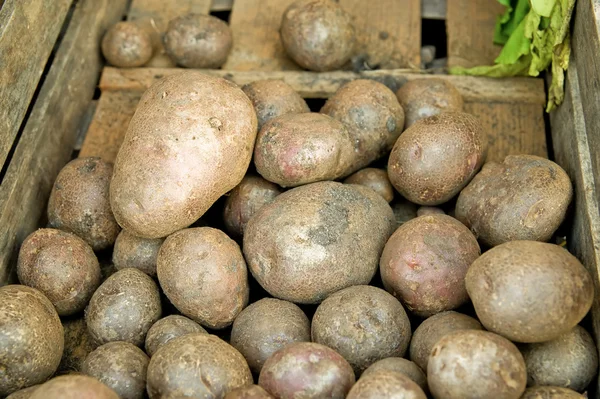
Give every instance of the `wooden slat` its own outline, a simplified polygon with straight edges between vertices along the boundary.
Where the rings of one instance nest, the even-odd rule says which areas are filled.
[[[447,0],[421,0],[421,4],[422,16],[423,19],[438,19],[442,20],[446,19],[447,4]]]
[[[0,166],[5,163],[7,156],[21,126],[27,110],[71,4],[72,0],[57,0],[53,1],[39,0],[7,0],[0,11]]]
[[[102,34],[113,23],[121,19],[126,7],[127,0],[79,0],[71,21],[24,129],[0,189],[0,223],[2,230],[0,237],[0,284],[6,283],[20,244],[25,237],[38,227],[40,216],[46,211],[46,204],[51,187],[58,172],[70,158],[77,133],[78,126],[88,107],[93,95],[101,65],[99,45]]]
[[[211,11],[228,11],[232,9],[233,4],[234,0],[213,0],[211,6]]]

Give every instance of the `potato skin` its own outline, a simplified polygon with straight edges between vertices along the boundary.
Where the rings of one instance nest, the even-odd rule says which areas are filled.
[[[28,236],[24,241],[20,249],[17,265],[17,273],[20,283],[38,289],[52,302],[60,316],[67,316],[78,312],[84,309],[100,282],[100,269],[98,261],[91,247],[83,240],[71,233],[53,229],[39,229]]]
[[[410,201],[420,205],[434,206],[449,201],[467,185],[483,164],[487,153],[487,138],[479,121],[469,113],[449,112],[420,120],[409,128],[398,138],[390,155],[388,163],[388,174],[391,182],[397,191]]]
[[[252,371],[259,374],[265,362],[273,353],[294,342],[311,342],[309,319],[299,307],[293,303],[273,298],[264,298],[246,307],[238,316],[233,323],[230,342],[246,359]]]
[[[30,399],[120,399],[118,395],[111,389],[96,379],[85,375],[64,375],[52,379],[42,385],[34,391]]]
[[[150,327],[146,336],[145,347],[148,356],[152,357],[159,348],[173,339],[185,335],[193,333],[207,333],[205,329],[189,318],[179,315],[169,315],[159,320]]]
[[[507,156],[502,164],[494,162],[487,163],[467,187],[463,189],[456,202],[456,217],[474,232],[481,242],[489,246],[495,246],[506,242],[518,240],[548,241],[564,219],[573,195],[572,185],[566,172],[557,164],[547,159],[530,155]]]
[[[249,165],[256,135],[256,114],[250,100],[237,86],[223,79],[206,75],[198,71],[186,71],[162,79],[150,87],[143,95],[131,121],[115,162],[113,177],[110,188],[110,201],[117,222],[132,234],[145,238],[160,238],[187,227],[200,218],[217,199],[240,183]]]
[[[392,206],[397,228],[405,223],[417,217],[417,205],[413,203],[402,198],[398,198]]]
[[[438,214],[445,214],[444,210],[440,208],[436,207],[424,206],[422,206],[417,209],[417,216],[422,216]]]
[[[434,78],[428,79],[418,79],[407,82],[397,91],[396,95],[405,112],[406,118],[405,127],[408,128],[419,120],[445,112],[463,112],[463,100],[462,96],[454,86],[446,80]]]
[[[348,62],[353,54],[356,43],[356,33],[349,14],[344,11],[337,3],[327,0],[300,0],[291,4],[284,12],[281,23],[280,34],[283,45],[287,53],[297,64],[306,69],[317,71],[329,71],[338,69]]]
[[[318,307],[312,319],[312,341],[330,347],[343,356],[350,364],[357,375],[375,362],[384,358],[392,356],[404,356],[409,344],[411,335],[411,326],[407,315],[401,304],[391,295],[380,288],[364,285],[345,288],[335,293],[326,298]]]
[[[22,389],[11,394],[6,397],[6,399],[30,399],[30,398],[33,393],[40,385],[40,384],[26,388]]]
[[[134,22],[121,21],[112,26],[104,35],[101,44],[102,53],[107,61],[112,65],[118,67],[140,67],[147,63],[152,57],[153,49],[151,35]]]
[[[62,320],[64,332],[64,349],[61,361],[58,370],[58,374],[66,374],[72,372],[80,372],[82,365],[89,353],[90,353],[99,346],[94,342],[87,329],[84,317],[79,317],[74,319],[66,319]]]
[[[414,382],[425,392],[428,390],[426,373],[415,363],[406,359],[398,357],[391,357],[382,359],[374,363],[361,373],[360,380],[373,373],[377,373],[381,371],[392,371],[402,373]]]
[[[243,356],[234,348],[216,336],[203,333],[193,333],[173,339],[159,349],[150,360],[147,377],[147,389],[150,399],[177,397],[196,397],[219,398],[237,388],[252,384],[252,376],[249,368]]]
[[[344,399],[355,381],[354,373],[351,367],[343,357],[333,350],[320,344],[307,342],[300,342],[291,344],[273,354],[265,363],[259,376],[259,385],[276,398],[285,399],[290,399],[302,397],[308,399],[316,398]]]
[[[532,241],[513,241],[495,247],[485,253],[472,264],[466,276],[466,287],[478,317],[484,327],[515,342],[534,343],[552,340],[569,331],[577,325],[589,311],[593,300],[594,290],[591,276],[582,264],[566,250],[557,245]]]
[[[240,312],[248,304],[249,291],[247,267],[239,246],[222,231],[208,227],[200,227],[181,230],[169,236],[159,250],[157,262],[157,275],[162,289],[174,306],[186,316],[204,326],[219,329],[229,326]]]
[[[468,299],[464,279],[471,264],[481,253],[477,240],[467,228],[455,219],[446,215],[429,215],[410,220],[397,229],[387,242],[380,259],[380,270],[384,287],[401,301],[412,312],[425,318],[440,312],[454,309],[465,303]]]
[[[48,378],[55,372],[60,362],[64,346],[63,328],[58,315],[52,303],[38,290],[22,285],[7,285],[0,288],[0,323],[2,327],[0,343],[0,362],[3,366],[0,370],[0,396],[4,396],[20,389],[44,382]]]
[[[290,190],[280,195],[270,204],[263,206],[248,223],[244,240],[244,254],[253,275],[262,287],[275,297],[297,303],[318,303],[332,293],[353,285],[368,284],[376,272],[380,254],[395,225],[393,213],[387,202],[372,190],[364,187],[331,182],[320,182]]]
[[[248,385],[250,386],[242,387],[230,392],[226,395],[225,395],[224,399],[273,399],[273,397],[261,387],[257,385]]]
[[[565,388],[561,387],[545,386],[540,386],[536,387],[528,388],[524,393],[521,399],[585,399],[586,397],[570,389]]]
[[[152,239],[137,237],[123,229],[116,239],[113,251],[112,260],[117,270],[121,270],[128,267],[136,268],[153,277],[156,277],[156,260],[160,247],[164,241],[162,238]]]
[[[407,376],[398,372],[387,370],[380,370],[359,379],[357,383],[353,386],[346,399],[377,399],[381,398],[398,399],[427,399],[427,397],[419,385],[412,380]]]
[[[254,151],[254,163],[259,174],[264,178],[283,187],[293,187],[324,180],[334,180],[346,174],[354,155],[351,138],[347,129],[338,121],[326,115],[315,113],[306,113],[302,114],[286,114],[271,120],[265,124],[258,134]]]
[[[390,182],[386,171],[381,169],[373,168],[365,168],[353,174],[344,180],[344,184],[358,184],[372,189],[384,198],[388,203],[392,201],[394,197],[394,190]]]
[[[460,330],[446,335],[434,345],[429,359],[427,372],[429,388],[434,398],[460,399],[479,398],[518,399],[525,390],[527,378],[525,364],[522,356],[515,345],[503,337],[486,331],[468,330]]]

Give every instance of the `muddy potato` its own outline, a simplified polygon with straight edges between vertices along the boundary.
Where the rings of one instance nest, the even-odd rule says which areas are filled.
[[[193,333],[173,339],[159,349],[150,360],[147,377],[147,389],[150,399],[170,397],[211,397],[219,398],[233,390],[251,384],[253,380],[251,372],[243,356],[234,348],[216,336],[203,333]]]
[[[236,85],[223,79],[206,75],[198,71],[186,71],[165,77],[150,87],[143,95],[131,121],[115,162],[113,178],[110,187],[110,201],[117,223],[136,236],[146,238],[160,238],[187,227],[200,218],[216,200],[239,184],[244,176],[250,163],[256,134],[256,114],[250,100]]]
[[[250,386],[242,387],[230,392],[226,395],[225,395],[224,399],[274,399],[271,395],[258,385],[248,385]]]
[[[575,391],[566,388],[549,386],[541,386],[537,387],[528,388],[520,399],[584,399],[588,397],[581,395]]]
[[[117,393],[96,379],[85,375],[64,375],[52,379],[46,382],[33,392],[30,399],[120,399]]]
[[[1,328],[0,353],[0,396],[4,396],[18,390],[43,382],[54,373],[59,365],[64,346],[63,328],[58,315],[52,303],[38,290],[23,285],[7,285],[0,288],[0,324]]]
[[[411,335],[410,321],[404,309],[397,299],[382,289],[365,285],[360,285],[343,289],[329,296],[319,305],[312,319],[312,341],[330,347],[343,356],[350,364],[357,375],[378,360],[393,356],[404,356],[409,344]]]
[[[146,336],[145,346],[146,352],[151,358],[159,348],[173,339],[185,335],[193,333],[207,333],[205,329],[189,318],[179,315],[169,315],[159,320],[150,327]]]
[[[376,272],[380,254],[395,225],[393,213],[387,202],[372,190],[361,186],[348,185],[332,182],[319,182],[290,190],[278,196],[271,204],[263,206],[248,223],[244,239],[244,252],[251,272],[262,287],[275,297],[298,303],[319,303],[327,296],[341,289],[354,285],[368,284]]]
[[[482,330],[482,326],[476,319],[460,313],[452,311],[447,311],[435,315],[423,321],[415,331],[414,331],[409,350],[410,359],[426,372],[430,353],[435,344],[446,335],[452,332],[460,330]]]
[[[378,399],[382,398],[395,399],[426,399],[427,397],[421,387],[410,378],[403,374],[395,371],[387,370],[380,370],[360,378],[357,383],[353,386],[346,399]]]
[[[558,165],[550,160],[530,155],[507,156],[503,163],[491,162],[486,164],[467,187],[463,189],[456,203],[456,218],[469,227],[481,242],[489,246],[495,246],[509,241],[522,240],[548,241],[564,219],[573,195],[572,185],[566,172]]]
[[[259,174],[264,178],[283,187],[293,187],[323,180],[334,180],[346,174],[354,156],[351,138],[347,129],[338,121],[326,115],[315,113],[305,113],[301,114],[286,114],[271,120],[265,124],[258,134],[254,151],[254,163]]]
[[[405,127],[408,128],[419,120],[445,112],[463,112],[463,98],[456,88],[446,80],[435,78],[429,79],[418,79],[410,81],[403,85],[396,93],[397,97],[405,112],[406,118]]]
[[[258,120],[258,129],[260,130],[265,123],[274,118],[285,114],[296,113],[308,113],[310,110],[306,102],[291,86],[282,80],[269,79],[267,80],[259,80],[243,86],[242,89],[252,102],[256,111]]]
[[[264,298],[250,305],[242,311],[233,323],[230,342],[246,359],[252,371],[259,373],[265,362],[273,353],[294,342],[310,342],[311,338],[309,320],[302,310],[296,305],[290,302],[272,298]]]
[[[76,313],[84,309],[100,282],[100,269],[98,261],[91,247],[84,241],[73,234],[55,229],[39,229],[28,236],[20,248],[17,265],[17,273],[20,283],[38,289],[53,303],[59,315],[64,316]]]
[[[593,300],[594,290],[591,276],[582,264],[565,249],[557,245],[532,241],[514,241],[497,246],[486,252],[472,264],[466,276],[466,287],[478,317],[484,327],[515,342],[534,343],[552,340],[569,331],[577,325],[589,311]]]
[[[417,209],[417,217],[422,216],[440,214],[445,214],[444,210],[440,208],[436,207],[424,206],[422,206]]]
[[[248,304],[249,291],[247,267],[239,246],[222,231],[208,227],[184,229],[173,234],[166,239],[159,252],[157,262],[157,274],[162,290],[174,306],[186,316],[200,324],[210,328],[219,329],[229,326],[240,312]]]
[[[290,5],[285,11],[282,18],[280,30],[281,41],[287,53],[297,64],[306,69],[317,71],[329,71],[338,69],[348,62],[354,53],[356,38],[356,34],[350,15],[343,10],[336,2],[329,0],[299,0]]]
[[[89,353],[90,353],[99,346],[94,342],[89,333],[83,316],[73,319],[66,319],[62,320],[64,331],[64,349],[61,361],[58,370],[59,374],[64,374],[72,372],[80,372],[82,365]]]
[[[362,379],[371,374],[382,371],[390,371],[402,373],[414,382],[425,392],[428,390],[427,383],[427,377],[423,370],[415,363],[406,359],[398,357],[390,357],[377,361],[370,366],[362,373],[360,378]]]
[[[388,175],[393,186],[407,199],[419,205],[438,205],[449,201],[467,185],[482,166],[487,152],[487,137],[479,120],[470,114],[456,112],[445,113],[420,120],[408,129],[398,138],[390,155],[388,163]]]
[[[344,180],[344,184],[359,184],[371,188],[385,199],[388,203],[392,201],[394,197],[394,190],[390,182],[385,170],[374,168],[365,168],[353,174]]]
[[[228,232],[233,236],[242,237],[246,226],[249,220],[256,212],[260,207],[273,201],[274,198],[281,193],[281,189],[276,185],[258,176],[247,175],[238,186],[231,191],[225,202],[223,217]]]
[[[115,24],[104,34],[101,45],[103,55],[109,64],[118,67],[139,67],[144,65],[151,59],[153,51],[152,40],[150,34],[139,25],[135,23],[123,21]]]
[[[6,397],[6,399],[30,399],[30,398],[33,393],[40,385],[39,384],[26,388],[22,389],[11,394]]]
[[[407,222],[397,229],[386,244],[380,260],[380,271],[384,287],[401,301],[412,312],[425,318],[440,312],[455,309],[469,300],[464,280],[470,266],[479,256],[481,252],[476,239],[469,229],[452,217],[445,215],[430,215],[419,217]]]
[[[515,345],[506,339],[491,332],[472,330],[460,330],[446,335],[434,345],[429,359],[427,372],[429,388],[434,398],[439,399],[493,398],[498,399],[518,399],[525,390],[527,378],[525,363],[521,354]]]
[[[95,342],[101,345],[112,341],[123,341],[131,343],[140,347],[144,342],[146,334],[150,327],[160,318],[162,309],[159,292],[157,285],[149,276],[137,269],[127,268],[112,274],[94,293],[85,312],[85,318],[88,330]]]
[[[116,239],[113,251],[112,260],[117,271],[129,267],[138,269],[153,277],[156,277],[156,260],[158,252],[164,240],[163,238],[152,239],[136,237],[127,231],[123,230]]]
[[[417,217],[417,206],[413,203],[402,198],[399,198],[392,206],[397,228],[405,223]]]
[[[342,356],[330,348],[316,343],[301,342],[291,344],[273,354],[266,362],[259,375],[259,385],[275,397],[283,399],[302,398],[311,399],[316,398],[344,399],[355,381],[355,376],[351,366]]]

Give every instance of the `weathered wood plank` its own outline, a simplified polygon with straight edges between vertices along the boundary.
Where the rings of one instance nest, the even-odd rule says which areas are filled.
[[[447,0],[421,0],[421,4],[422,16],[423,19],[438,19],[442,20],[446,19],[447,4]]]
[[[211,11],[227,11],[231,10],[234,2],[234,0],[213,0],[211,6]]]

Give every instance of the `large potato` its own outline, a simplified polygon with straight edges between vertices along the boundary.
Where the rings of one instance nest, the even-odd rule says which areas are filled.
[[[365,187],[331,182],[320,182],[293,189],[280,195],[270,204],[263,206],[248,223],[244,241],[244,251],[250,270],[261,286],[275,297],[298,303],[318,303],[334,292],[353,285],[368,284],[376,272],[381,252],[395,225],[393,212],[385,200],[374,191]]]
[[[205,75],[197,71],[187,71],[163,78],[144,93],[129,126],[115,162],[113,178],[110,187],[110,201],[117,222],[132,234],[146,238],[157,238],[166,236],[195,222],[217,199],[240,183],[250,163],[257,129],[257,119],[252,103],[236,85],[220,78]]]
[[[36,389],[33,393],[30,399],[120,399],[118,394],[108,387],[94,378],[83,375],[65,375],[51,379]]]
[[[587,399],[587,396],[581,395],[575,391],[566,388],[549,386],[541,386],[537,387],[528,388],[520,399]]]
[[[225,395],[224,399],[274,399],[271,395],[258,385],[249,385],[230,392],[226,395]]]

